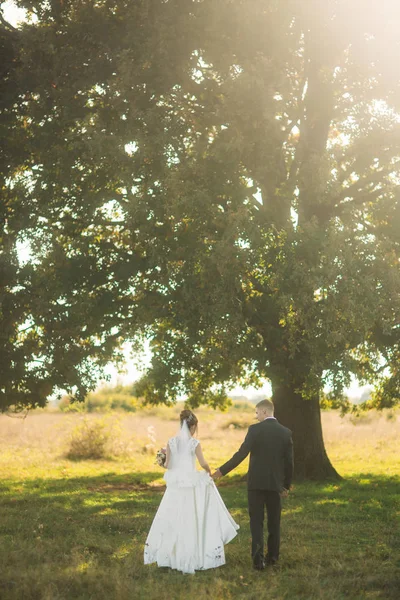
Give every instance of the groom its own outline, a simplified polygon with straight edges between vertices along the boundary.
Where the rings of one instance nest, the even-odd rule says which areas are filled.
[[[235,468],[250,454],[250,460],[247,479],[248,495],[248,505],[252,538],[252,556],[254,568],[258,570],[264,569],[266,563],[272,565],[277,563],[279,557],[280,535],[281,497],[286,497],[290,488],[293,471],[293,445],[291,431],[279,423],[274,416],[274,406],[271,400],[266,399],[256,404],[256,417],[259,423],[250,426],[245,439],[239,450],[223,465],[213,475],[214,480],[225,475]],[[264,508],[266,506],[268,531],[267,554],[264,561],[264,540],[263,536]]]

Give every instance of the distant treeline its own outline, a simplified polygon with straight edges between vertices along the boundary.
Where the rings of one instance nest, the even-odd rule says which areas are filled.
[[[85,412],[106,412],[112,410],[131,412],[136,412],[142,410],[150,411],[151,407],[143,403],[143,399],[135,395],[135,384],[125,386],[121,385],[111,386],[112,385],[104,386],[93,392],[89,393],[84,402],[75,402],[68,396],[62,397],[58,404],[58,408],[62,411]],[[259,396],[248,398],[245,396],[231,396],[228,408],[242,412],[253,412],[255,404],[265,396]],[[330,394],[323,394],[322,392],[320,403],[322,410],[342,409],[343,405],[343,399],[336,399]],[[348,401],[350,407],[352,402]]]
[[[102,412],[112,410],[117,410],[129,412],[135,412],[142,407],[142,401],[133,394],[132,385],[128,386],[117,385],[115,386],[105,386],[100,388],[94,392],[89,393],[84,402],[75,402],[68,396],[62,397],[57,407],[62,411]]]
[[[143,403],[143,399],[135,395],[135,384],[125,386],[121,385],[111,386],[104,386],[93,392],[89,393],[84,402],[75,402],[68,396],[62,397],[58,404],[59,411],[67,412],[106,412],[112,410],[131,412],[136,412],[142,410],[150,411],[151,407]],[[253,412],[255,403],[259,400],[259,397],[250,399],[244,396],[231,396],[229,408],[243,412]]]

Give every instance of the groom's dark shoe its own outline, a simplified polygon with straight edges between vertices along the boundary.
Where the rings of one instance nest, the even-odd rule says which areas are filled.
[[[256,571],[257,570],[261,571],[265,569],[265,563],[264,561],[261,561],[253,563],[253,567]]]
[[[278,563],[278,559],[274,557],[266,556],[265,559],[265,564],[268,566],[276,566]]]

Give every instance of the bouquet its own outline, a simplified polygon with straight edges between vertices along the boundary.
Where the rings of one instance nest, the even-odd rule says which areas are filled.
[[[164,448],[159,449],[156,456],[156,464],[157,464],[162,467],[166,466],[165,465],[166,457],[166,449]]]

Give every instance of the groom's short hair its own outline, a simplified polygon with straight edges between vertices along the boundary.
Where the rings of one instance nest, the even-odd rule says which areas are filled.
[[[274,405],[271,399],[264,399],[257,403],[256,408],[259,408],[264,410],[272,414],[273,416],[274,412]]]

